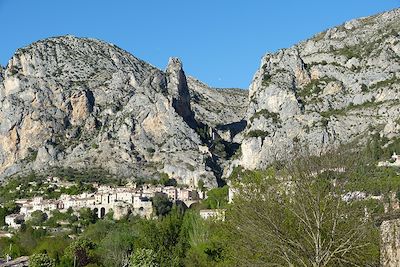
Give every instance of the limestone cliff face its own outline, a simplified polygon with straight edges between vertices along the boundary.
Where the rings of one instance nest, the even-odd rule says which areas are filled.
[[[195,114],[190,106],[191,94],[188,84],[179,59],[171,59],[165,72],[155,68],[113,45],[96,40],[64,36],[39,41],[17,51],[0,75],[0,173],[2,177],[21,171],[48,169],[52,167],[64,167],[83,168],[100,167],[122,176],[148,177],[164,171],[181,183],[196,184],[200,177],[210,185],[216,185],[216,177],[206,163],[208,156],[199,148],[203,144],[196,130]],[[201,115],[196,114],[197,120],[201,120]]]
[[[101,167],[117,175],[152,177],[163,171],[182,183],[196,185],[200,178],[212,186],[221,177],[223,167],[227,176],[234,165],[240,165],[250,169],[266,167],[275,160],[291,159],[297,147],[306,148],[317,155],[328,148],[355,140],[361,141],[374,132],[390,138],[397,138],[400,134],[400,9],[370,17],[354,20],[319,34],[293,47],[265,55],[248,91],[233,89],[216,89],[186,75],[179,59],[171,58],[165,72],[156,68],[113,45],[96,40],[64,36],[39,41],[17,51],[5,69],[0,68],[0,178],[22,171],[48,169],[54,167],[71,167],[78,168]]]
[[[248,125],[244,133],[244,139],[241,145],[242,157],[234,163],[251,169],[265,167],[273,161],[291,158],[295,147],[308,147],[310,151],[316,154],[323,152],[326,148],[349,142],[359,137],[365,137],[377,131],[390,137],[399,136],[400,108],[400,9],[370,17],[354,20],[319,34],[310,39],[288,49],[284,49],[272,54],[268,54],[263,57],[260,68],[255,75],[249,91],[249,105],[247,111],[247,119]]]
[[[167,86],[169,95],[171,98],[172,105],[177,113],[184,119],[191,128],[196,128],[196,122],[194,118],[194,114],[191,108],[190,103],[191,98],[185,74],[183,70],[181,61],[176,58],[170,58],[166,72]]]
[[[381,244],[380,242],[381,252],[381,266],[386,267],[395,267],[400,266],[400,218],[395,220],[385,221],[381,224],[380,230]]]

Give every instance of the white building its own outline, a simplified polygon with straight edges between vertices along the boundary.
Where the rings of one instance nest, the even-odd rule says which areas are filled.
[[[22,223],[24,220],[24,216],[20,214],[10,214],[12,215],[7,215],[5,218],[5,223],[10,227],[16,229],[20,228]]]
[[[215,220],[225,221],[225,209],[207,209],[205,210],[200,210],[200,217],[201,217],[206,220],[210,219]]]

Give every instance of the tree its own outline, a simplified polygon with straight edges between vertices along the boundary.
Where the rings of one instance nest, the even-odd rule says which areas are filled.
[[[362,206],[343,201],[341,196],[344,192],[343,169],[347,170],[352,160],[340,154],[317,158],[307,157],[296,162],[277,172],[272,169],[264,172],[243,172],[233,184],[237,191],[232,208],[228,214],[228,220],[230,227],[232,244],[237,253],[233,256],[240,266],[349,266],[374,266],[379,264],[379,253],[377,229],[373,228],[373,222],[364,216],[364,210]]]
[[[0,207],[0,227],[5,226],[5,217],[7,216],[7,212],[5,208]]]
[[[186,241],[187,243],[184,262],[186,266],[196,266],[200,267],[205,266],[233,266],[234,264],[227,261],[228,257],[227,252],[228,248],[227,243],[226,234],[223,230],[226,226],[224,223],[207,220],[203,220],[199,215],[197,211],[187,211],[185,214],[180,235],[180,241]]]
[[[207,198],[205,201],[209,208],[213,209],[217,209],[225,207],[228,203],[228,186],[225,185],[224,187],[211,189],[207,193]]]
[[[182,228],[183,214],[182,210],[178,208],[174,205],[170,213],[165,216],[161,217],[157,220],[147,220],[141,219],[136,222],[135,227],[138,233],[137,242],[135,242],[136,248],[144,248],[153,250],[157,259],[157,263],[161,266],[182,266],[182,263],[186,249],[185,243],[185,238],[181,233]]]
[[[97,218],[96,213],[92,210],[88,208],[81,208],[79,211],[79,218],[82,225],[87,226],[96,222]]]
[[[94,259],[94,254],[95,244],[91,241],[88,239],[84,238],[80,238],[71,243],[67,248],[65,252],[65,257],[64,261],[68,260],[67,261],[75,263],[77,267],[89,265],[87,264],[92,263],[93,263]]]
[[[39,242],[39,243],[34,250],[35,253],[44,254],[42,253],[46,254],[53,259],[55,259],[55,263],[58,264],[63,255],[66,248],[69,244],[69,239],[65,237],[60,236],[57,236],[53,237],[48,237],[42,238]]]
[[[203,180],[201,179],[199,180],[198,181],[198,186],[199,190],[203,192],[205,189],[205,184]]]
[[[133,267],[158,267],[159,265],[156,260],[156,257],[154,251],[150,249],[138,249],[132,255],[130,261],[130,266]]]
[[[99,242],[99,248],[98,250],[104,266],[117,267],[122,266],[126,266],[129,262],[129,256],[132,252],[135,239],[136,235],[135,231],[128,225],[123,224],[116,228],[108,232],[107,236]]]
[[[155,214],[158,216],[164,216],[170,211],[172,207],[172,203],[165,194],[161,193],[156,193],[152,200],[152,203],[155,210]]]
[[[32,267],[54,267],[55,265],[55,261],[46,254],[33,254],[29,259],[29,266]]]
[[[32,225],[38,226],[43,224],[47,219],[48,218],[47,214],[39,210],[35,210],[31,215],[31,218],[29,219],[29,223]]]

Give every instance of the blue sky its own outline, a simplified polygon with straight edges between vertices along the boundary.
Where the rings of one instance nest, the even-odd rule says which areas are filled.
[[[247,88],[263,54],[290,46],[319,32],[353,18],[370,15],[395,8],[400,6],[400,0],[333,0],[329,1],[315,0],[288,0],[284,1],[252,0],[243,1],[227,0],[129,0],[0,0],[1,35],[0,44],[0,64],[4,66],[17,48],[25,46],[36,40],[48,37],[69,34],[81,37],[89,37],[101,39],[115,44],[157,67],[164,69],[170,56],[178,56],[183,62],[186,73],[199,79],[214,87],[234,87]]]

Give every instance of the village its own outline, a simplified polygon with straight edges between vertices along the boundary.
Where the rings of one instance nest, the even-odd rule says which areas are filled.
[[[173,203],[180,203],[188,207],[203,200],[207,197],[205,192],[194,187],[186,187],[170,186],[147,184],[137,185],[134,183],[130,182],[123,186],[100,185],[96,183],[90,185],[94,192],[83,192],[76,195],[72,195],[64,193],[55,199],[49,199],[42,196],[36,196],[32,198],[20,199],[14,201],[19,208],[19,212],[5,216],[5,222],[9,229],[19,229],[23,223],[31,219],[33,214],[39,212],[45,214],[46,218],[50,218],[56,210],[61,213],[74,212],[78,217],[80,209],[91,209],[97,218],[101,219],[110,213],[113,220],[119,220],[128,215],[138,216],[143,218],[150,219],[155,216],[154,207],[152,200],[156,195],[161,196]],[[77,185],[72,182],[63,181],[57,177],[49,177],[42,182],[45,187],[50,188],[55,187],[56,192],[62,189],[67,189]],[[221,211],[207,209],[205,210],[200,210],[200,216],[205,219],[213,217],[223,220]],[[36,186],[36,182],[31,182],[31,186]]]
[[[91,191],[83,192],[79,194],[71,194],[63,193],[57,198],[47,198],[43,196],[35,196],[31,198],[17,199],[15,202],[19,208],[19,212],[5,216],[5,223],[11,230],[20,228],[23,223],[31,219],[33,213],[39,211],[45,214],[49,219],[55,211],[63,213],[72,212],[76,214],[83,208],[88,208],[100,219],[104,218],[107,214],[111,214],[112,219],[119,220],[130,214],[151,220],[155,215],[154,206],[152,199],[157,195],[164,197],[173,203],[182,203],[187,207],[206,199],[207,197],[206,191],[194,186],[189,186],[185,187],[176,185],[144,184],[138,185],[132,182],[119,186],[111,185],[102,185],[95,183],[90,184]],[[48,188],[54,188],[55,192],[74,187],[77,183],[65,181],[57,177],[48,177],[43,181],[43,185]],[[204,209],[199,211],[201,217],[205,219],[213,218],[221,220],[224,220],[224,210],[216,209]],[[342,197],[344,201],[348,201],[367,198],[381,200],[382,196],[367,196],[365,192],[354,191],[343,195]],[[400,159],[396,153],[393,154],[389,161],[378,162],[378,166],[384,167],[393,166],[400,166]],[[399,205],[395,193],[391,193],[390,201],[391,205],[385,203],[384,208],[386,213],[392,209],[397,210]],[[228,202],[231,203],[234,193],[233,189],[229,187]],[[28,183],[33,187],[37,186],[37,182],[32,182]],[[18,186],[15,190],[21,190]]]

